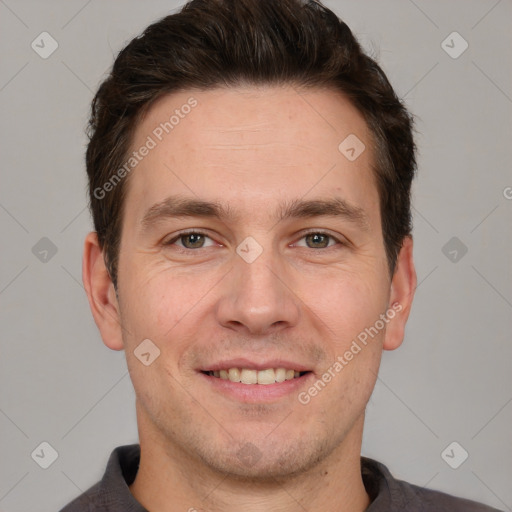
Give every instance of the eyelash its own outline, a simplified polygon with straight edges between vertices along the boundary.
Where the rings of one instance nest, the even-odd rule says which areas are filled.
[[[164,246],[171,246],[182,237],[186,235],[195,234],[203,236],[212,239],[207,233],[199,230],[193,229],[185,230],[176,234],[173,238],[163,243]],[[308,231],[304,232],[299,240],[301,240],[307,236],[313,234],[317,234],[321,235],[326,236],[335,241],[339,246],[346,246],[349,244],[334,236],[328,232],[313,229]],[[179,250],[186,252],[196,251],[200,249],[205,249],[204,247],[200,247],[196,249],[190,249],[185,247],[181,247],[177,246]],[[317,251],[321,249],[325,250],[334,248],[336,246],[329,246],[324,248],[313,248],[303,247],[313,251]]]

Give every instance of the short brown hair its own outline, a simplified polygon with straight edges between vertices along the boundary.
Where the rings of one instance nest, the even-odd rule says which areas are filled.
[[[411,234],[410,187],[416,168],[412,117],[397,96],[379,65],[364,53],[348,26],[317,0],[193,0],[184,5],[181,11],[163,18],[148,27],[141,36],[134,38],[117,56],[110,74],[101,84],[93,100],[88,130],[89,142],[86,154],[90,204],[94,225],[110,276],[117,287],[117,266],[122,226],[123,209],[128,177],[123,179],[107,193],[97,194],[101,188],[126,161],[137,124],[155,101],[166,94],[189,88],[202,90],[222,86],[277,84],[336,89],[343,93],[362,114],[373,135],[375,145],[373,170],[379,194],[383,236],[390,274],[394,273],[398,253],[405,237]]]

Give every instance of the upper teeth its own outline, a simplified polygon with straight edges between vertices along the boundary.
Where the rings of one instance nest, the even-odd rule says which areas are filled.
[[[300,372],[292,369],[279,368],[273,369],[274,368],[257,371],[259,370],[247,369],[231,368],[228,370],[222,370],[210,371],[209,374],[222,379],[234,382],[240,382],[246,384],[272,384],[276,382],[280,383],[286,380],[290,380],[300,376]]]

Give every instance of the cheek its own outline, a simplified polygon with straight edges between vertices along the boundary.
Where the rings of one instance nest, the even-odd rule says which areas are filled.
[[[335,349],[339,352],[365,329],[373,325],[379,319],[379,315],[385,312],[387,304],[387,289],[385,281],[373,275],[371,279],[344,272],[317,282],[316,287],[307,287],[308,291],[303,294],[304,302],[314,313],[324,331],[327,330],[327,335],[334,339]]]
[[[163,333],[179,320],[180,315],[180,302],[173,303],[172,298],[180,295],[179,283],[173,282],[172,288],[168,286],[164,278],[165,273],[161,268],[151,268],[147,265],[138,264],[130,267],[124,274],[119,286],[120,302],[123,326],[125,330],[125,336],[129,337],[132,343],[136,343],[140,339],[148,338],[156,341],[161,339]]]
[[[185,345],[184,339],[197,328],[197,322],[193,322],[194,318],[201,314],[201,309],[206,305],[205,296],[220,278],[210,273],[195,274],[188,269],[183,271],[175,268],[170,268],[168,261],[153,264],[134,264],[130,270],[130,278],[125,282],[122,291],[124,300],[122,302],[123,324],[126,329],[125,336],[129,336],[133,343],[145,338],[151,339],[163,349],[179,350],[181,345]]]

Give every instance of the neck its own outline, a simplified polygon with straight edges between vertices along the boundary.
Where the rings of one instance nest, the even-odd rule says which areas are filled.
[[[362,479],[360,465],[360,455],[364,414],[357,420],[340,445],[326,458],[306,472],[282,479],[274,478],[264,481],[254,481],[227,474],[220,473],[166,439],[138,414],[141,455],[138,473],[130,489],[135,498],[147,509],[153,512],[169,512],[176,510],[201,510],[231,512],[246,508],[254,512],[273,510],[283,512],[301,512],[305,510],[322,510],[326,512],[364,512],[370,504]]]

